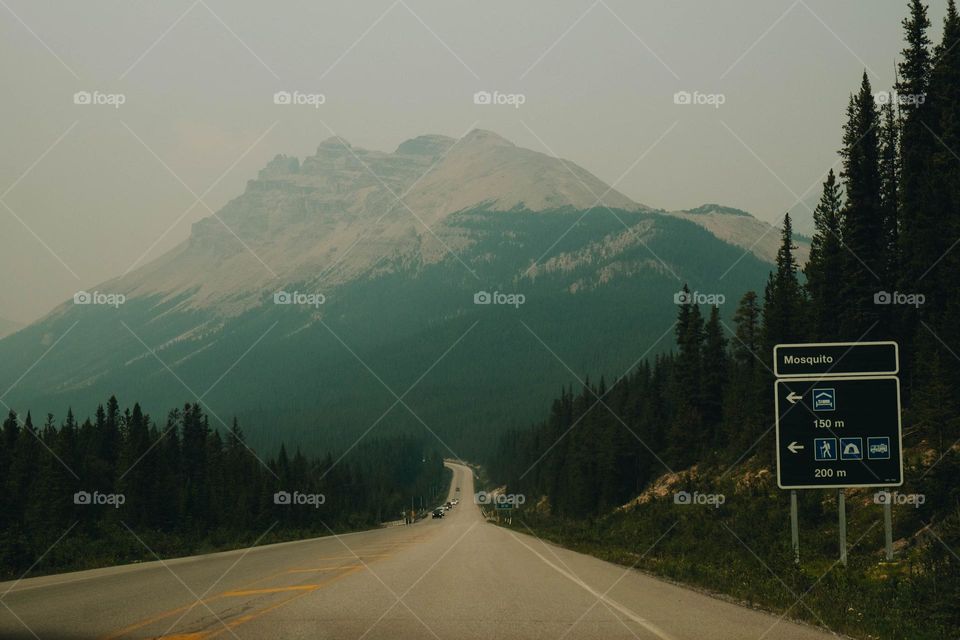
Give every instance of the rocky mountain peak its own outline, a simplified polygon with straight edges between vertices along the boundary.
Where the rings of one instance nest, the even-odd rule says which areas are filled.
[[[339,153],[346,153],[348,148],[353,148],[348,141],[338,136],[331,136],[321,141],[317,148],[317,155],[327,154],[332,152]]]
[[[455,139],[444,135],[429,134],[419,136],[405,141],[399,145],[394,153],[397,155],[421,155],[433,157],[441,155],[451,147],[456,141]]]
[[[300,163],[298,158],[294,157],[289,157],[282,154],[277,154],[264,168],[259,171],[258,176],[258,180],[266,180],[273,179],[298,173],[300,169]]]
[[[473,129],[468,134],[463,137],[462,142],[463,146],[473,146],[480,145],[516,148],[515,144],[492,131],[481,129]]]

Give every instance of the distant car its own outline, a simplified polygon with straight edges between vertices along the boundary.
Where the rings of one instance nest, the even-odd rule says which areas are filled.
[[[444,516],[444,510],[441,508],[436,508],[432,513],[432,518],[436,519],[439,518],[443,518]]]

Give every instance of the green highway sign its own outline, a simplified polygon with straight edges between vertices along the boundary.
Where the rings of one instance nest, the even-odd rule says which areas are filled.
[[[903,484],[900,385],[896,376],[866,376],[836,377],[813,376],[782,379],[775,382],[777,476],[778,486],[785,489],[868,487],[894,487]]]

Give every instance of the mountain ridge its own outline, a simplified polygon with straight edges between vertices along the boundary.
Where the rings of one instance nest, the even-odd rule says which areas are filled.
[[[434,228],[454,213],[479,208],[506,213],[521,210],[541,212],[570,208],[583,210],[598,206],[631,211],[649,211],[692,220],[721,239],[772,262],[780,239],[772,227],[741,210],[711,204],[684,211],[657,211],[626,196],[574,163],[520,147],[491,131],[475,129],[459,139],[430,133],[402,141],[392,153],[357,148],[341,137],[332,135],[318,144],[315,154],[302,159],[278,154],[248,182],[245,190],[213,215],[194,223],[189,239],[132,273],[100,285],[131,297],[158,296],[162,299],[182,298],[185,305],[216,308],[224,315],[235,315],[256,304],[262,292],[278,282],[310,281],[319,272],[324,287],[335,287],[375,270],[384,255],[417,255],[429,264],[462,250],[470,240],[462,237],[439,237]],[[802,264],[806,258],[805,245],[797,253]]]

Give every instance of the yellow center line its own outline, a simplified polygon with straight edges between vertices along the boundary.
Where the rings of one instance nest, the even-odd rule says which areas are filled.
[[[363,565],[353,564],[351,565],[337,565],[324,567],[320,567],[296,569],[289,569],[284,572],[285,574],[298,573],[309,573],[331,571],[361,566]]]
[[[141,628],[177,614],[193,609],[200,605],[207,605],[224,597],[227,592],[222,592],[209,597],[199,599],[185,605],[172,609],[164,611],[127,626],[106,636],[102,636],[99,640],[115,640]],[[281,576],[286,575],[287,571],[281,571],[257,579],[247,583],[239,588],[244,589],[265,581]],[[350,568],[355,565],[344,565],[344,569]]]
[[[265,608],[237,618],[226,624],[230,629],[263,615],[293,600],[300,598],[353,573],[365,567],[364,560],[389,558],[397,552],[419,544],[425,540],[434,537],[437,532],[431,531],[391,545],[369,545],[364,548],[373,551],[380,551],[381,546],[384,552],[364,553],[359,550],[349,549],[354,555],[326,556],[321,555],[316,559],[321,561],[352,560],[362,563],[312,568],[291,568],[262,577],[247,583],[237,590],[222,592],[208,598],[203,598],[183,606],[160,613],[123,628],[106,636],[102,636],[100,640],[114,640],[149,625],[182,612],[191,610],[201,604],[205,605],[222,598],[246,595],[262,595],[287,591],[302,591],[297,595]],[[288,574],[317,572],[322,571],[340,571],[335,575],[319,584],[263,589],[247,589],[252,586]],[[203,640],[220,634],[227,629],[221,628],[213,631],[178,634],[163,636],[166,640]]]
[[[228,591],[220,594],[223,597],[233,597],[275,593],[306,590],[304,591],[312,591],[318,589],[322,585],[316,584],[307,584],[303,585],[297,585],[281,587],[260,589]]]
[[[217,636],[228,630],[232,630],[241,625],[256,619],[305,596],[310,595],[313,590],[300,593],[277,603],[234,619],[217,629],[210,631],[175,635],[171,636],[163,636],[163,640],[208,640]],[[362,567],[356,566],[334,577],[317,587],[326,586],[336,581],[362,569]]]
[[[321,560],[325,560],[356,559],[357,556],[364,557],[384,557],[388,554],[380,553],[363,553],[359,552],[354,555],[332,556],[320,556],[316,559]]]

